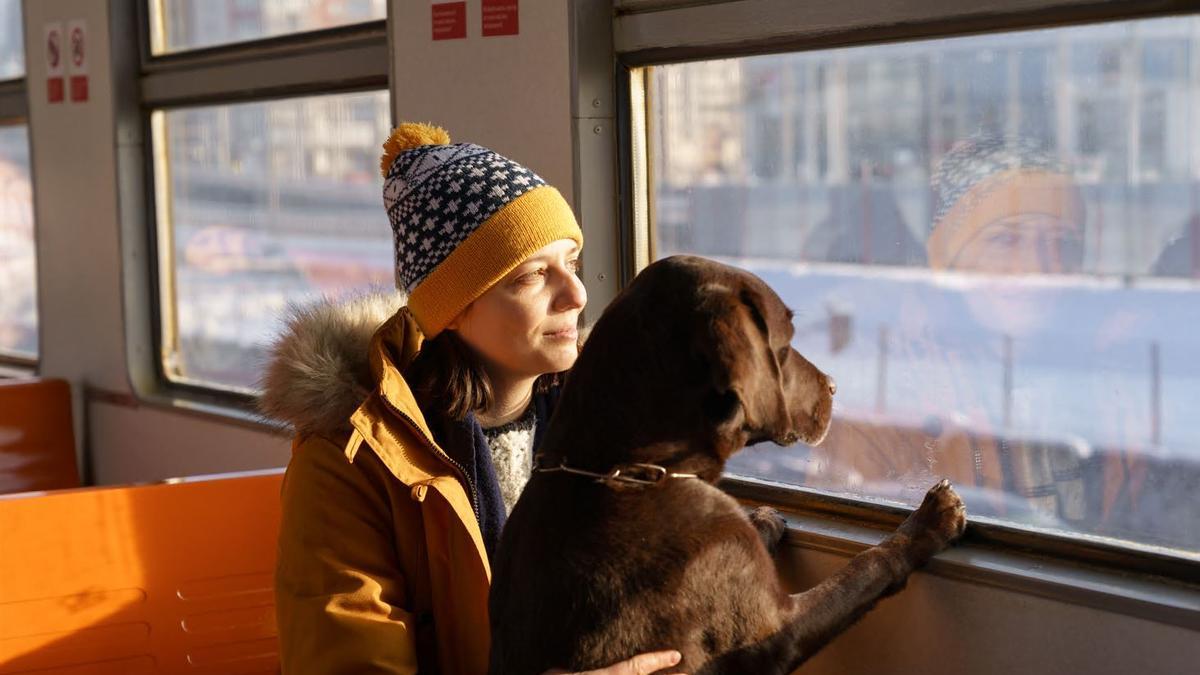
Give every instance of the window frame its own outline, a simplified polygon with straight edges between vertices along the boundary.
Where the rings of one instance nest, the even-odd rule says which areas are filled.
[[[257,415],[254,394],[223,387],[171,380],[166,373],[164,327],[175,322],[162,292],[173,285],[172,249],[162,249],[154,122],[156,113],[188,108],[384,90],[388,92],[389,112],[393,117],[395,95],[391,88],[390,27],[386,19],[156,55],[151,54],[150,12],[146,0],[114,0],[110,18],[114,27],[137,25],[138,40],[113,45],[118,135],[132,147],[118,156],[118,174],[122,201],[128,200],[128,208],[122,207],[123,257],[128,366],[136,398],[149,404],[203,417],[216,417],[262,430],[280,431],[279,425]]]
[[[228,50],[236,51],[246,47],[288,48],[289,45],[311,45],[331,37],[336,38],[346,33],[370,32],[371,27],[386,24],[387,18],[366,20],[332,26],[238,40],[219,44],[185,48],[153,54],[153,17],[149,3],[161,3],[163,0],[144,0],[137,3],[139,44],[141,49],[143,69],[149,64],[165,62],[180,56],[204,55],[221,57]],[[164,6],[161,11],[167,12]]]
[[[872,14],[880,7],[834,3],[821,6],[784,0],[615,0],[613,31],[618,138],[617,167],[622,195],[619,214],[621,251],[620,284],[625,287],[647,261],[653,261],[653,172],[637,166],[653,158],[639,157],[631,138],[639,134],[649,135],[649,101],[645,85],[649,68],[691,61],[809,51],[1057,27],[1200,13],[1194,4],[1177,0],[983,0],[967,8],[955,0],[919,0]],[[1200,560],[1169,555],[1132,541],[1128,547],[1100,540],[1039,531],[997,521],[970,519],[963,542],[995,551],[1020,551],[1070,565],[1117,574],[1137,573],[1191,585],[1200,571]],[[745,476],[725,476],[719,486],[742,502],[763,503],[817,518],[858,522],[874,529],[895,529],[911,511],[906,507],[835,495],[802,486],[783,484]],[[1163,603],[1142,604],[1144,599],[1112,592],[1101,607],[1162,620]],[[1170,624],[1200,626],[1200,611],[1184,609],[1167,612]],[[1044,595],[1036,578],[1009,575],[1003,584]],[[1085,591],[1068,586],[1050,595],[1078,603]],[[852,545],[836,552],[855,553],[863,547]],[[644,223],[645,231],[638,232],[635,223]],[[640,101],[646,107],[636,111],[633,106]]]

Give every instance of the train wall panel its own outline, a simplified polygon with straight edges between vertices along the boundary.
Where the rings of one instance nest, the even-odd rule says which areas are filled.
[[[176,413],[150,407],[130,407],[92,400],[88,405],[92,472],[96,485],[112,485],[163,480],[168,478],[260,469],[285,466],[290,456],[290,438],[192,415]]]
[[[883,600],[868,615],[836,639],[800,670],[807,675],[832,675],[846,673],[871,673],[875,675],[958,674],[984,675],[1086,673],[1090,675],[1175,675],[1195,672],[1200,661],[1200,632],[1174,625],[1051,599],[1015,589],[918,572],[899,595]],[[786,549],[781,565],[793,590],[811,587],[847,563],[847,557],[792,545]]]
[[[38,266],[40,357],[40,376],[66,378],[72,385],[77,439],[83,439],[82,384],[129,392],[122,319],[121,252],[118,219],[115,144],[107,2],[82,2],[66,0],[44,0],[23,4],[30,122],[30,136]],[[81,21],[86,28],[87,101],[48,102],[44,27],[50,23]]]

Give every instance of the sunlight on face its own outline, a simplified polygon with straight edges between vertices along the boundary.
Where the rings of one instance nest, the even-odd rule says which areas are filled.
[[[549,244],[533,254],[471,304],[449,325],[483,360],[485,368],[492,378],[513,381],[565,370],[572,366],[578,354],[577,344],[579,315],[587,300],[585,289],[578,276],[579,248],[573,240],[563,239]]]

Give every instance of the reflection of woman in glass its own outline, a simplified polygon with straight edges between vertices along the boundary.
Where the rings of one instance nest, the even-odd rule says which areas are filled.
[[[828,488],[843,479],[867,492],[906,499],[919,497],[906,487],[926,482],[933,476],[948,477],[963,488],[973,513],[1041,522],[1081,520],[1084,508],[1079,453],[1065,443],[1045,443],[1022,438],[1007,428],[1010,419],[995,398],[1002,385],[1001,369],[1010,340],[1028,335],[1048,323],[1053,306],[1052,291],[1037,283],[1037,277],[1079,269],[1082,259],[1081,232],[1084,210],[1077,188],[1049,157],[1025,142],[979,137],[959,144],[944,157],[933,177],[935,211],[926,244],[930,269],[972,273],[958,304],[952,294],[944,304],[913,303],[906,307],[891,337],[893,358],[915,373],[916,400],[906,401],[926,418],[919,428],[894,424],[894,420],[838,421],[813,466],[835,468],[845,477],[813,476]]]

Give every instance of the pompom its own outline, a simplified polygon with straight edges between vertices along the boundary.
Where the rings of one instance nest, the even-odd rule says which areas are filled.
[[[386,177],[396,157],[404,151],[425,145],[441,145],[450,143],[450,135],[442,128],[434,125],[421,123],[403,123],[394,129],[383,145],[384,151],[380,161],[381,174]]]

